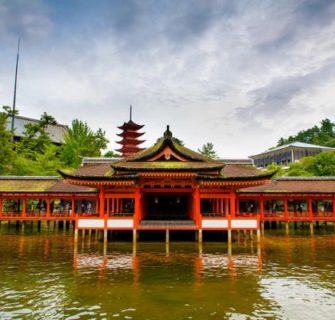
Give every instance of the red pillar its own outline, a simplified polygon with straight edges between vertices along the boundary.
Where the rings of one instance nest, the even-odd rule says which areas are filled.
[[[99,196],[99,214],[100,218],[103,218],[104,217],[105,209],[105,191],[104,189],[100,189]]]
[[[263,195],[260,195],[259,202],[259,208],[260,212],[259,210],[261,220],[265,219],[264,218],[264,199]]]
[[[309,195],[308,200],[308,214],[310,221],[313,221],[313,216],[312,203],[312,199]]]
[[[46,217],[49,218],[50,216],[51,209],[50,202],[51,202],[50,198],[47,198],[46,203]]]
[[[284,215],[285,221],[288,221],[289,217],[288,210],[288,199],[286,196],[284,199]]]
[[[3,199],[1,195],[0,197],[0,217],[2,217],[3,213]]]
[[[236,197],[236,212],[238,216],[240,213],[239,199],[240,198]]]
[[[24,195],[24,198],[22,200],[22,216],[24,219],[27,215],[26,204],[26,198]]]
[[[194,216],[194,220],[196,225],[200,228],[201,226],[201,218],[200,201],[200,191],[199,187],[195,187],[193,194],[193,200]]]
[[[136,188],[135,193],[135,203],[134,218],[134,228],[136,229],[140,222],[142,218],[142,213],[141,196],[141,190],[140,188]]]
[[[74,217],[76,213],[75,212],[75,201],[74,194],[71,199],[71,216]]]
[[[235,217],[236,209],[235,210],[235,205],[236,195],[234,191],[233,190],[230,194],[230,215],[231,217]]]

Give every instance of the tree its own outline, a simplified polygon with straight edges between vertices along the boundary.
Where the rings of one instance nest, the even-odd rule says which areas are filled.
[[[104,154],[104,157],[116,158],[120,158],[121,156],[120,154],[115,152],[112,150],[108,151]]]
[[[71,122],[73,123],[65,135],[64,140],[65,142],[63,146],[60,158],[65,165],[72,167],[77,167],[81,164],[82,157],[94,157],[101,156],[101,150],[106,148],[108,141],[105,137],[105,132],[99,129],[95,132],[91,129],[89,127],[86,122],[76,119]]]
[[[7,128],[8,115],[5,113],[0,113],[0,174],[3,175],[9,174],[15,156],[15,152],[13,146],[13,138],[12,134]]]
[[[28,158],[35,160],[38,154],[43,154],[47,148],[49,148],[52,143],[48,133],[46,132],[46,128],[50,125],[57,124],[54,118],[46,113],[43,113],[40,118],[40,121],[37,123],[28,123],[25,127],[24,135],[20,141],[17,145],[18,151],[23,154]]]
[[[208,142],[202,146],[202,147],[198,149],[198,152],[201,153],[201,154],[213,159],[218,158],[216,151],[215,152],[213,143],[209,142]]]
[[[335,151],[324,151],[315,156],[304,157],[298,162],[291,164],[288,170],[287,175],[292,176],[335,176]]]
[[[326,119],[322,120],[320,126],[314,126],[306,130],[299,131],[296,135],[286,138],[280,138],[276,146],[280,146],[297,141],[302,142],[326,146],[335,147],[335,124],[331,120],[326,118]]]
[[[281,166],[274,163],[270,164],[269,164],[266,169],[269,171],[276,171],[275,176],[274,174],[275,179],[277,177],[283,176],[285,175],[287,170],[286,170]]]

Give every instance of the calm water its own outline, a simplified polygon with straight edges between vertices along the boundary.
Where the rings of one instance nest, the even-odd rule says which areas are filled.
[[[260,251],[256,244],[249,241],[234,243],[232,256],[227,254],[227,247],[225,243],[204,243],[201,253],[196,243],[171,243],[168,253],[163,242],[149,243],[138,243],[135,254],[131,243],[109,243],[107,252],[104,256],[102,244],[93,239],[89,242],[79,241],[78,248],[74,250],[72,236],[63,233],[24,235],[1,233],[0,238],[0,319],[190,319],[335,319],[335,235],[319,234],[313,237],[299,235],[288,238],[282,235],[267,236],[263,242]]]

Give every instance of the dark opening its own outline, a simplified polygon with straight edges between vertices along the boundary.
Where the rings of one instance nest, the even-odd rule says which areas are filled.
[[[149,193],[144,195],[144,211],[145,215],[144,219],[149,220],[185,220],[189,219],[189,214],[191,206],[191,196],[187,194],[173,194],[153,193]]]

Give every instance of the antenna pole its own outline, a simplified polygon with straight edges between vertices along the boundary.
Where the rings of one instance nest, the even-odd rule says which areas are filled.
[[[130,122],[132,119],[132,105],[130,105]]]
[[[17,52],[16,63],[15,74],[14,89],[13,104],[12,109],[12,113],[11,130],[13,134],[14,132],[15,113],[16,111],[16,101],[17,83],[18,68],[19,60],[20,42],[20,36],[18,39]]]

